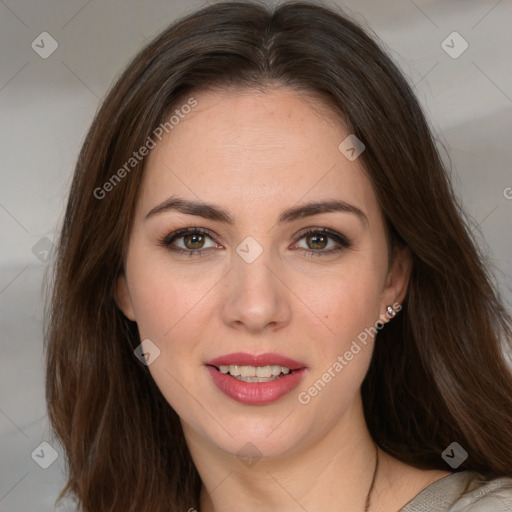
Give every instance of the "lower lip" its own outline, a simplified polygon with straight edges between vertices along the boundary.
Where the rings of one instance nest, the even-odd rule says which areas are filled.
[[[253,405],[262,405],[272,403],[285,396],[297,387],[305,374],[306,368],[296,370],[289,374],[268,382],[257,383],[241,381],[227,374],[222,373],[212,366],[206,366],[217,388],[229,397],[238,402]]]

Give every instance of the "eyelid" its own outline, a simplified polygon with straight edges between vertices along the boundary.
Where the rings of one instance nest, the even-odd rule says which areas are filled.
[[[352,247],[352,243],[350,239],[343,234],[328,228],[310,227],[306,228],[297,235],[297,242],[293,243],[295,245],[301,240],[310,235],[323,235],[335,241],[338,247],[327,250],[311,250],[300,248],[302,250],[313,253],[317,254],[329,254],[333,252],[337,252],[338,250],[345,249]]]
[[[181,238],[185,236],[190,233],[199,233],[208,237],[212,240],[215,244],[220,245],[215,239],[215,238],[211,231],[204,228],[194,227],[185,228],[179,229],[168,234],[159,239],[159,245],[163,245],[164,247],[169,248],[170,244],[176,240]],[[211,249],[212,248],[193,250],[189,250],[178,248],[176,248],[177,251],[188,252],[192,253],[193,252],[202,251]]]

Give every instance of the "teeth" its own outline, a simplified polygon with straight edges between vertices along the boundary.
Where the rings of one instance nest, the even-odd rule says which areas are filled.
[[[246,380],[249,382],[259,382],[258,378],[265,379],[272,377],[277,377],[282,373],[286,375],[290,373],[290,369],[284,366],[274,365],[258,366],[258,367],[238,365],[219,365],[219,371],[225,374],[229,373],[232,377],[241,377],[245,379],[256,378],[253,380]]]
[[[269,382],[277,379],[280,377],[245,377],[237,376],[239,377],[234,377],[238,380],[246,382],[259,382],[257,383],[265,382]]]
[[[233,376],[239,376],[240,374],[239,367],[236,365],[230,365],[229,368],[229,373]]]
[[[255,375],[255,368],[254,368],[250,366],[240,366],[239,368],[240,376],[245,377],[254,377]],[[256,369],[259,370],[259,369],[260,368]]]
[[[271,366],[265,366],[263,367],[258,367],[254,370],[256,370],[256,376],[259,377],[265,377],[267,378],[272,376],[272,370]]]

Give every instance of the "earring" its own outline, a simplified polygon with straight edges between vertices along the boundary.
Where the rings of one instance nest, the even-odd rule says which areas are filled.
[[[386,310],[387,316],[384,314],[379,317],[379,320],[383,320],[383,322],[381,321],[377,321],[376,327],[379,329],[383,328],[385,324],[391,320],[396,315],[397,311],[391,306],[387,306]],[[401,307],[399,305],[396,310],[400,311]]]

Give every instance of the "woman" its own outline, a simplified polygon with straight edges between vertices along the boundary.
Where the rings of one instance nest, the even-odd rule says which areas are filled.
[[[69,478],[66,488],[86,511],[213,511],[250,510],[397,511],[512,510],[512,376],[501,350],[512,340],[511,324],[463,218],[418,103],[400,72],[372,39],[343,15],[318,5],[296,1],[273,9],[246,2],[213,4],[175,23],[141,51],[116,83],[93,121],[77,164],[61,235],[47,326],[47,399],[51,423],[68,456]]]

